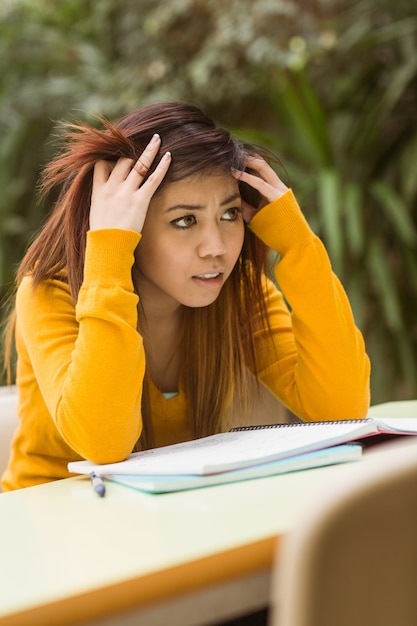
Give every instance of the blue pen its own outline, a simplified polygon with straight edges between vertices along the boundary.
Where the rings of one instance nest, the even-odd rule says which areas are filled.
[[[106,490],[103,478],[93,472],[90,473],[91,482],[96,493],[101,497],[105,495]]]

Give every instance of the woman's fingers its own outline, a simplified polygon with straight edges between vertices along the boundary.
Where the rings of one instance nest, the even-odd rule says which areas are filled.
[[[246,162],[246,168],[253,170],[262,178],[267,182],[273,183],[278,177],[277,175],[270,165],[261,157],[249,156]]]
[[[153,172],[141,186],[138,191],[145,190],[150,199],[162,181],[168,169],[171,162],[171,152],[166,152],[161,159]]]
[[[114,163],[103,161],[97,163],[95,169],[99,170],[98,174],[100,182],[106,182],[108,179],[110,184],[114,183],[117,185],[126,180],[132,183],[132,187],[137,188],[142,182],[147,175],[148,171],[152,164],[160,148],[161,140],[159,135],[155,134],[150,141],[142,153],[138,160],[125,157],[121,157]]]
[[[158,134],[154,134],[150,141],[141,155],[137,161],[133,165],[129,174],[133,181],[137,182],[142,180],[146,177],[151,166],[159,150],[161,142],[160,136]]]
[[[237,179],[246,183],[255,189],[270,203],[285,193],[289,189],[281,180],[272,168],[268,165],[264,159],[257,157],[249,157],[247,161],[247,167],[255,171],[255,175],[246,171],[239,171],[232,172]]]
[[[94,167],[92,193],[90,211],[90,229],[117,228],[141,231],[144,223],[149,205],[153,195],[162,181],[169,167],[171,160],[171,153],[166,153],[156,166],[152,174],[148,176],[148,170],[152,165],[159,150],[161,141],[160,136],[155,134],[137,161],[123,157],[118,159],[116,163],[103,161],[98,161]]]
[[[109,166],[109,162],[103,160],[99,160],[101,161],[96,162],[94,166],[93,175],[93,184],[100,185],[106,183],[109,177],[110,170]]]
[[[256,175],[241,171],[234,174],[237,179],[246,183],[258,191],[268,202],[272,202],[278,196],[277,192],[272,185]]]

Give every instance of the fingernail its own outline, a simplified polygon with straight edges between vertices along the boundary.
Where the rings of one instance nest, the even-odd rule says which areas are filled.
[[[156,133],[152,136],[151,143],[154,143],[160,140],[160,138],[159,134]]]

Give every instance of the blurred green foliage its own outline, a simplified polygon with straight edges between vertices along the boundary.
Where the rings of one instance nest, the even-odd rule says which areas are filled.
[[[118,0],[2,0],[0,7],[0,297],[5,298],[24,249],[41,224],[48,207],[37,206],[35,190],[39,170],[54,151],[54,129],[57,119],[91,119],[97,112],[113,119],[149,101],[180,99],[197,103],[237,134],[269,148],[279,156],[283,165],[281,176],[293,186],[310,224],[326,243],[334,268],[347,289],[359,327],[363,331],[372,363],[372,403],[417,396],[417,14],[414,0],[267,0]]]

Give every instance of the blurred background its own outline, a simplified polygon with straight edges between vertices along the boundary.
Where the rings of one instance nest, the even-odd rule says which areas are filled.
[[[184,100],[199,105],[237,135],[270,148],[284,164],[280,176],[292,186],[313,229],[325,242],[334,268],[348,292],[358,326],[362,330],[372,362],[372,403],[417,397],[417,5],[413,0],[0,0],[0,279],[1,317],[5,316],[4,304],[11,289],[17,264],[50,208],[36,203],[36,183],[41,166],[53,155],[57,120],[91,120],[96,113],[114,119],[145,103],[163,100]]]

